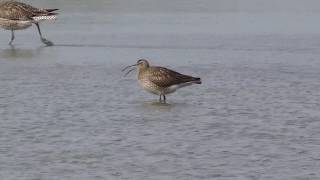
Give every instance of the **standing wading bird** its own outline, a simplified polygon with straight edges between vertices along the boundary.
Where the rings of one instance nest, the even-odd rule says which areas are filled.
[[[15,37],[14,35],[14,31],[16,30],[20,30],[25,29],[29,27],[33,24],[35,24],[38,30],[38,32],[40,36],[41,41],[48,46],[52,46],[53,44],[52,42],[48,40],[43,37],[39,26],[39,22],[46,20],[52,20],[56,18],[57,13],[53,12],[59,9],[39,9],[27,4],[15,1],[6,1],[4,2],[0,2],[0,26],[5,29],[7,30],[11,30],[11,40],[8,45],[11,45]]]
[[[143,88],[144,89],[149,92],[160,96],[159,101],[165,103],[166,101],[166,96],[164,95],[169,94],[175,92],[177,89],[194,84],[201,84],[201,79],[199,78],[181,74],[172,70],[163,67],[151,66],[149,65],[148,61],[144,59],[139,59],[136,64],[129,66],[125,67],[122,71],[124,71],[129,68],[132,67],[137,66],[138,72],[138,79],[140,83],[140,84]],[[133,68],[128,71],[125,75],[125,76],[135,69],[137,68]],[[163,101],[162,101],[162,97],[163,97]]]

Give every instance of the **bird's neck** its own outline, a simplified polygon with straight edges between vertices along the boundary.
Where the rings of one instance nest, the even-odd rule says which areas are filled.
[[[143,77],[144,75],[148,69],[148,67],[139,67],[138,70],[138,79],[144,78]]]

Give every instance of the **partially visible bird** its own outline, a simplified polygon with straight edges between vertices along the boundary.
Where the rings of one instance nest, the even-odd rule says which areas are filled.
[[[44,9],[36,8],[30,5],[21,2],[13,1],[6,1],[4,2],[0,2],[0,26],[5,29],[7,30],[11,30],[11,39],[9,43],[11,46],[15,37],[14,35],[14,31],[16,30],[20,30],[25,29],[29,27],[33,24],[35,24],[38,30],[38,32],[40,36],[41,41],[48,46],[52,46],[53,44],[52,42],[48,40],[43,37],[40,29],[39,22],[46,20],[51,20],[55,19],[58,13],[54,13],[59,9]]]
[[[141,85],[145,90],[149,92],[160,96],[158,101],[166,103],[166,95],[175,92],[177,89],[194,84],[201,84],[201,79],[199,78],[181,74],[175,71],[168,69],[164,67],[154,66],[150,66],[148,61],[144,59],[139,59],[136,64],[130,66],[124,67],[123,71],[131,67],[137,66],[138,72],[138,79]],[[136,68],[133,68],[128,71],[125,75],[128,74]]]

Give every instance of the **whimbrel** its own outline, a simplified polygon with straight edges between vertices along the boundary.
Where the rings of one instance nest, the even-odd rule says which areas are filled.
[[[168,69],[164,67],[152,66],[149,65],[148,61],[144,59],[139,59],[136,64],[130,66],[124,67],[123,71],[131,67],[137,66],[138,74],[138,79],[140,83],[140,84],[143,88],[144,89],[149,92],[160,96],[159,99],[160,102],[166,102],[166,95],[174,92],[178,89],[182,87],[188,86],[194,84],[201,84],[201,79],[199,78],[181,74],[172,70]],[[126,75],[130,72],[136,68],[134,68],[129,70],[126,74]]]
[[[39,33],[41,41],[48,46],[54,45],[53,44],[53,43],[43,37],[40,29],[39,22],[46,20],[52,20],[56,18],[57,13],[53,12],[59,9],[40,9],[24,3],[15,1],[6,1],[4,2],[0,2],[0,26],[5,29],[7,30],[11,30],[11,39],[9,43],[11,45],[15,37],[14,35],[14,31],[16,30],[20,30],[25,29],[29,27],[33,24],[35,24]]]

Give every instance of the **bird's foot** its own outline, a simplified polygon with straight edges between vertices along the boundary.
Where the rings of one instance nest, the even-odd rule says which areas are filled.
[[[54,44],[54,43],[44,38],[41,38],[41,41],[48,46],[53,46]]]
[[[162,104],[167,104],[165,100],[159,100],[159,103]]]
[[[13,41],[12,39],[8,44],[8,45],[13,46],[13,43],[12,45]]]

